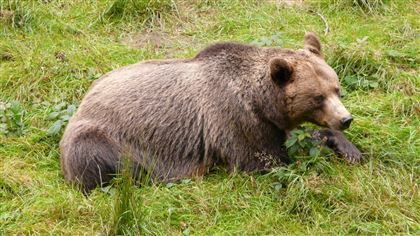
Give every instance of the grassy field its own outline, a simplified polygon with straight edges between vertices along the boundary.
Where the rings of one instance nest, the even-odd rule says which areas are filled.
[[[174,0],[112,0],[108,1],[82,0],[0,0],[0,234],[143,234],[171,235],[247,234],[251,235],[280,234],[420,234],[420,133],[419,22],[420,4],[414,0],[338,0],[306,1]],[[226,173],[222,168],[201,179],[185,180],[180,183],[164,185],[145,184],[141,187],[132,187],[123,172],[114,184],[118,187],[98,189],[86,198],[79,191],[65,183],[60,171],[58,145],[65,124],[93,81],[110,70],[146,59],[191,57],[208,44],[219,41],[236,41],[261,45],[301,48],[305,31],[316,31],[323,42],[326,59],[336,70],[346,91],[344,102],[356,120],[346,134],[363,151],[366,161],[359,165],[349,165],[333,155],[323,155],[314,158],[301,154],[295,156],[296,162],[267,174]]]

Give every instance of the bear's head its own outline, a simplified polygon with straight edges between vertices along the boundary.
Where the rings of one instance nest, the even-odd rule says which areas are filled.
[[[281,90],[281,103],[286,110],[287,118],[291,127],[298,125],[303,122],[308,121],[318,125],[341,130],[348,128],[353,119],[351,115],[344,106],[340,100],[340,86],[337,74],[324,60],[322,54],[320,41],[314,33],[307,33],[305,36],[305,48],[297,51],[289,56],[285,57],[278,57],[270,58],[269,63],[270,76],[276,87]]]

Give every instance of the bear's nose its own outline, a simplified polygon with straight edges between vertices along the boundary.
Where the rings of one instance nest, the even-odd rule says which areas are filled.
[[[344,118],[340,121],[341,123],[341,127],[343,130],[349,128],[351,123],[353,120],[352,116],[349,116]]]

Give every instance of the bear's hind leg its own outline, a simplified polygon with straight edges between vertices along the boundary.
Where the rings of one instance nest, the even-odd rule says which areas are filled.
[[[118,145],[97,127],[84,123],[72,125],[62,140],[61,146],[62,160],[61,158],[62,170],[67,181],[79,185],[83,190],[86,195],[88,193],[97,186],[101,186],[107,183],[112,179],[116,172],[120,156],[120,151]]]

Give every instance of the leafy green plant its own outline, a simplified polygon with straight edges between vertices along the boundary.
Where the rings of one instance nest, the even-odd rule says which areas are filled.
[[[309,156],[314,158],[319,156],[321,152],[322,148],[320,141],[315,140],[311,139],[311,134],[305,130],[303,129],[296,129],[291,132],[289,137],[285,144],[287,149],[290,156],[294,157],[298,155],[302,156],[305,155],[309,155]]]
[[[67,104],[63,102],[54,106],[54,111],[49,114],[47,118],[49,120],[55,120],[55,122],[51,125],[47,131],[48,136],[49,135],[55,135],[59,134],[61,130],[65,127],[69,120],[76,110],[76,105],[72,104],[67,105]]]
[[[367,43],[368,37],[363,37],[348,45],[341,43],[334,47],[333,50],[328,57],[328,62],[334,69],[343,83],[345,89],[352,91],[357,89],[364,90],[370,90],[380,88],[386,88],[395,76],[393,72],[385,69],[387,62],[382,59],[377,57],[373,51],[369,48]]]
[[[330,165],[327,161],[325,157],[332,155],[331,150],[323,145],[321,141],[313,139],[309,129],[302,128],[296,129],[291,132],[289,137],[285,144],[289,155],[292,160],[293,158],[293,164],[282,170],[288,170],[284,176],[288,179],[293,176],[296,177],[296,174],[300,175],[304,175],[311,171],[314,171],[318,173],[329,173],[331,169]]]
[[[282,34],[281,32],[277,32],[269,37],[263,37],[259,39],[257,39],[251,42],[251,44],[262,47],[267,46],[277,46],[281,47],[284,43],[282,39],[281,38]]]
[[[302,176],[307,174],[312,171],[319,173],[328,173],[331,168],[329,164],[324,157],[331,154],[331,151],[323,146],[320,141],[312,139],[309,131],[302,128],[291,131],[289,139],[285,143],[290,158],[294,159],[293,163],[287,166],[278,168],[274,173],[278,180],[274,185],[276,189],[287,187],[290,183],[298,181]]]
[[[291,132],[289,137],[285,144],[289,155],[293,160],[292,164],[274,169],[270,174],[274,179],[273,183],[271,184],[274,189],[280,193],[283,199],[283,207],[291,214],[298,214],[307,216],[311,211],[311,204],[313,195],[313,191],[308,186],[307,179],[313,176],[328,175],[334,172],[330,162],[324,157],[331,154],[328,148],[324,148],[320,141],[312,139],[309,131],[304,128],[300,128]]]
[[[13,102],[0,102],[0,133],[4,134],[5,135],[12,135],[10,134],[18,135],[22,135],[24,132],[24,126],[23,119],[25,112],[23,108],[20,104],[20,103],[16,101],[11,101]]]
[[[380,84],[376,81],[371,80],[364,77],[359,77],[355,75],[350,75],[343,78],[343,85],[347,88],[351,90],[360,89],[365,90],[376,89],[379,85]]]

